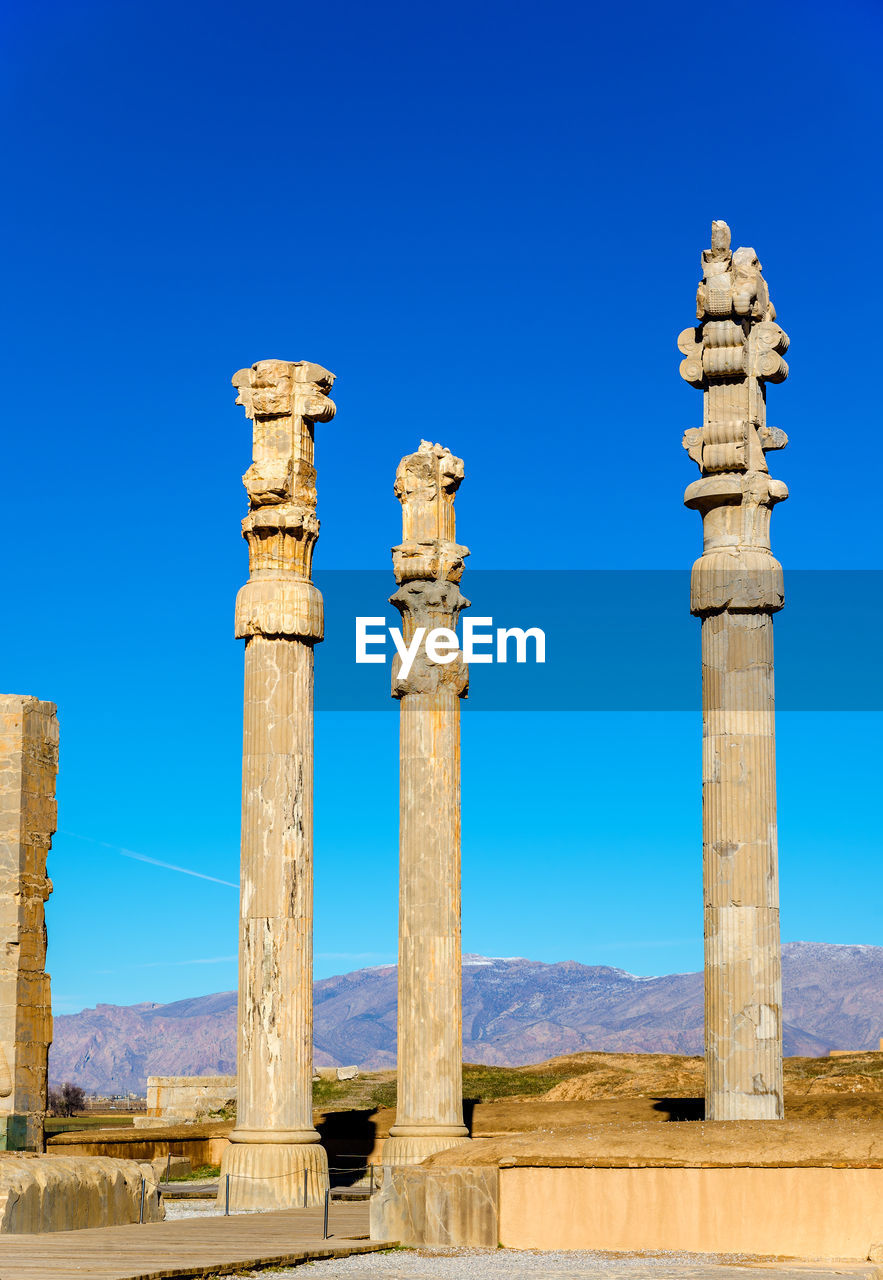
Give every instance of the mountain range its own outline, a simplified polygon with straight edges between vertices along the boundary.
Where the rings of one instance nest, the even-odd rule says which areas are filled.
[[[463,959],[463,1051],[466,1062],[519,1065],[579,1051],[701,1053],[703,1037],[703,981],[701,972],[642,978],[613,967],[469,956]],[[54,1041],[50,1053],[50,1078],[54,1084],[69,1080],[96,1094],[145,1093],[147,1075],[233,1074],[235,1070],[236,992],[224,992],[165,1004],[107,1005],[55,1017]],[[883,1031],[883,946],[794,942],[783,946],[784,1042],[786,1055],[823,1056],[832,1048],[876,1048]],[[392,965],[365,969],[317,981],[314,987],[314,1060],[317,1065],[357,1064],[368,1071],[396,1065],[396,968]]]

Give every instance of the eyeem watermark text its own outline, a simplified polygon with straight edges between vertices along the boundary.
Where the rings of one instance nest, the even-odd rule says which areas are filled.
[[[447,628],[416,628],[410,643],[406,645],[401,629],[387,626],[385,617],[356,616],[356,663],[385,663],[387,659],[386,644],[389,636],[401,660],[400,677],[406,678],[420,649],[424,648],[428,661],[442,665],[452,662],[460,652],[466,664],[487,663],[507,663],[512,655],[516,663],[545,663],[545,632],[539,628],[494,628],[492,617],[465,617],[462,621],[462,644],[455,631]]]

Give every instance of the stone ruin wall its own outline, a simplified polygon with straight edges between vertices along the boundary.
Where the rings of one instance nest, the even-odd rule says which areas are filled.
[[[47,856],[56,826],[55,786],[58,763],[58,724],[55,704],[27,696],[0,695],[0,966],[0,1150],[42,1150],[47,1090],[48,1051],[52,1038],[50,980],[45,971],[46,946],[45,903],[53,888],[47,876]]]
[[[135,1127],[154,1127],[158,1121],[168,1123],[194,1122],[205,1118],[211,1113],[235,1104],[237,1096],[237,1077],[230,1075],[218,1076],[150,1076],[147,1081],[147,1113],[134,1118]]]

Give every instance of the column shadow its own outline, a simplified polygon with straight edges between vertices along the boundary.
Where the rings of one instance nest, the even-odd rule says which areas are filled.
[[[666,1117],[667,1121],[701,1121],[705,1119],[705,1098],[676,1098],[656,1097],[654,1101],[653,1110],[667,1113]]]

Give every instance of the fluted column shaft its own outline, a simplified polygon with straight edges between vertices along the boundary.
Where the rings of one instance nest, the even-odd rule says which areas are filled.
[[[394,1135],[403,1136],[463,1136],[462,1073],[460,829],[460,698],[450,690],[433,693],[413,693],[402,698],[400,706],[400,901],[399,928],[398,1098]]]
[[[773,621],[770,614],[725,611],[702,618],[703,723],[703,872],[705,927],[705,1026],[707,1077],[707,1117],[715,1120],[782,1118],[781,978],[777,854],[773,656]]]
[[[254,636],[247,643],[245,653],[240,934],[238,1140],[318,1142],[312,1120],[313,652],[311,644]]]

